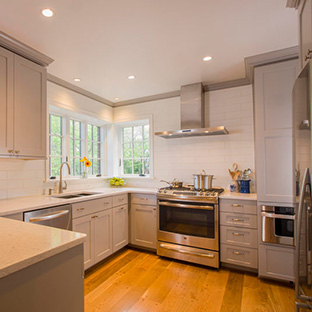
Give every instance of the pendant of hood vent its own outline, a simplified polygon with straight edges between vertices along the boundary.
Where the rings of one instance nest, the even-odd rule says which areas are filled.
[[[168,139],[169,138],[176,138],[198,136],[225,135],[230,132],[223,126],[213,127],[204,128],[205,124],[204,118],[205,114],[204,91],[203,86],[200,82],[195,84],[187,85],[181,87],[181,130],[170,131],[156,132],[155,135]]]

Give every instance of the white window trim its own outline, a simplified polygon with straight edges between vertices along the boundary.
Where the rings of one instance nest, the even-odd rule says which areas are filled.
[[[153,149],[154,143],[153,145],[154,134],[153,119],[153,115],[146,115],[144,116],[138,116],[135,118],[123,119],[122,121],[114,122],[114,126],[117,128],[118,138],[118,176],[126,179],[129,178],[150,179],[154,179],[154,154]],[[136,174],[134,175],[126,175],[122,174],[121,166],[122,152],[122,136],[121,132],[122,128],[129,126],[141,125],[144,124],[144,120],[149,122],[149,127],[150,131],[149,135],[150,153],[150,174],[145,176],[140,176]]]
[[[48,115],[53,114],[62,117],[62,126],[65,130],[62,149],[62,161],[65,161],[66,157],[70,155],[70,130],[70,119],[76,120],[82,122],[82,156],[86,155],[88,148],[87,128],[87,124],[90,124],[98,126],[101,128],[101,153],[102,157],[101,174],[101,178],[107,178],[107,123],[101,119],[97,119],[93,117],[72,111],[67,110],[53,105],[49,105],[49,110]],[[50,179],[49,164],[49,156],[45,163],[46,171],[46,176],[45,181],[59,181],[59,176],[56,177],[56,179]],[[68,180],[75,180],[82,178],[79,176],[69,176],[66,170],[62,175]],[[91,178],[100,179],[94,175],[91,175],[87,178]],[[47,133],[49,138],[49,118],[47,126],[48,130]],[[49,155],[49,144],[47,147],[47,155]]]

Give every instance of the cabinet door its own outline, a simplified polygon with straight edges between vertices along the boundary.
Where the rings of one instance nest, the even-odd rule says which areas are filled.
[[[310,49],[312,52],[312,4],[311,0],[303,0],[301,5],[299,9],[299,34],[300,56],[300,65],[302,69],[305,65],[309,60],[309,59],[305,60],[305,56],[308,56],[309,52]]]
[[[77,218],[72,221],[73,229],[73,231],[83,233],[87,235],[87,239],[84,243],[84,268],[85,270],[90,267],[94,264],[94,251],[92,247],[93,243],[92,222],[93,218],[92,220],[90,216],[86,216],[78,218]]]
[[[259,276],[281,280],[290,281],[294,281],[295,277],[294,276],[294,255],[295,249],[288,247],[277,247],[269,245],[265,245],[259,244]]]
[[[297,60],[284,62],[258,67],[255,70],[255,118],[256,158],[257,186],[258,200],[268,202],[292,203],[295,201],[294,160],[294,148],[293,139],[294,135],[293,124],[293,119],[292,90],[297,74]]]
[[[102,211],[94,214],[91,217],[93,221],[94,229],[94,264],[102,260],[112,254],[112,209],[108,210]]]
[[[156,207],[152,206],[132,204],[131,207],[131,244],[135,245],[149,248],[156,249],[157,243],[156,245],[157,240],[156,211]]]
[[[36,157],[45,158],[46,156],[47,111],[46,96],[46,69],[26,59],[16,55],[14,55],[14,75],[15,79],[14,92],[14,149],[17,155],[29,157]]]
[[[0,155],[6,155],[10,154],[9,150],[13,150],[13,53],[5,49],[0,48]]]
[[[124,205],[119,207],[113,208],[113,252],[115,252],[128,244],[128,205]]]

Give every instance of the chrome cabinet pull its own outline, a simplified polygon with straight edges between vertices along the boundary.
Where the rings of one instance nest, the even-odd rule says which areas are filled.
[[[244,255],[244,253],[236,251],[233,251],[233,254],[238,255]]]
[[[125,207],[122,207],[118,209],[121,211],[125,210]]]
[[[91,217],[92,218],[95,219],[93,218],[98,218],[98,216],[96,215]]]
[[[8,152],[9,154],[10,152],[10,154],[14,152],[13,149],[9,149]]]
[[[243,222],[245,220],[241,219],[235,219],[237,218],[233,219],[232,220],[232,221],[237,222]]]
[[[86,208],[79,208],[75,209],[78,211],[82,211]]]
[[[110,203],[111,202],[104,202],[104,205],[106,205]]]
[[[19,150],[15,150],[14,152],[15,154],[19,154],[21,152]]]
[[[244,205],[238,204],[232,204],[232,207],[244,207]]]
[[[233,232],[232,234],[236,236],[244,236],[244,234],[242,233],[237,233]]]
[[[123,201],[125,199],[123,198],[119,198],[119,201]]]

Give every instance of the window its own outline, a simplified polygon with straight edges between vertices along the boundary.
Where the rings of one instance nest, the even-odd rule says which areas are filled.
[[[49,168],[48,175],[51,177],[55,177],[59,176],[60,165],[69,155],[69,161],[71,169],[71,176],[77,177],[81,176],[83,164],[79,161],[85,156],[91,161],[91,167],[88,168],[88,176],[104,175],[104,128],[100,125],[101,121],[91,117],[71,112],[58,108],[53,108],[53,112],[49,114]],[[66,176],[68,171],[63,171]]]
[[[149,128],[149,124],[145,124],[132,126],[122,127],[121,130],[121,140],[122,144],[121,153],[121,170],[123,175],[150,175],[150,147]]]
[[[49,176],[55,176],[59,175],[59,169],[63,159],[63,139],[64,141],[63,132],[63,118],[60,116],[55,115],[50,113],[49,118]]]
[[[91,166],[89,169],[88,173],[94,175],[99,175],[101,172],[101,142],[102,140],[101,129],[99,126],[88,124],[88,158],[91,162]]]
[[[71,175],[76,176],[82,175],[81,174],[81,166],[82,166],[80,161],[82,157],[82,133],[81,129],[82,127],[81,122],[76,120],[70,119],[70,165],[72,170],[71,171]]]

